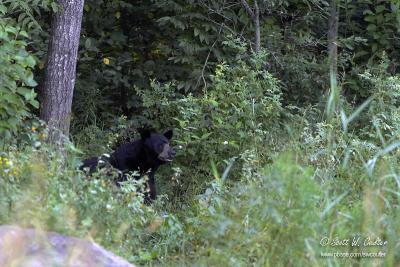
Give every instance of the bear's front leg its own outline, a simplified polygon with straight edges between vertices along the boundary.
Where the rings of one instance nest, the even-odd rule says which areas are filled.
[[[144,202],[148,205],[152,203],[152,201],[156,199],[156,188],[154,176],[154,172],[152,172],[148,175],[147,188],[144,198]]]

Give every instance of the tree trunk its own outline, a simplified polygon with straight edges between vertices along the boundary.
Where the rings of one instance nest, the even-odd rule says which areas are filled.
[[[337,0],[331,0],[330,15],[329,19],[328,40],[328,46],[329,60],[330,72],[336,75],[337,75],[337,55],[338,51],[337,50],[338,28],[338,17]]]
[[[261,34],[260,25],[259,12],[259,8],[257,0],[254,0],[254,10],[250,7],[247,1],[248,0],[240,0],[242,4],[246,10],[252,21],[255,29],[255,43],[254,48],[256,53],[258,53],[260,51],[261,47]]]
[[[55,14],[52,19],[52,28],[48,51],[48,56],[42,90],[42,96],[40,117],[49,124],[49,142],[55,142],[59,141],[63,133],[67,138],[69,133],[71,110],[76,74],[77,55],[78,51],[84,0],[58,0],[61,10]]]
[[[337,61],[338,53],[337,49],[338,33],[338,11],[337,0],[331,0],[330,12],[329,21],[328,20],[329,25],[328,34],[328,51],[329,55],[328,62],[329,66],[330,86],[330,90],[327,104],[326,109],[327,118],[331,119],[333,115],[337,105],[339,99],[339,95],[337,83],[338,70],[337,69]]]
[[[257,53],[260,51],[261,47],[261,35],[260,24],[259,13],[259,9],[258,5],[257,0],[255,0],[254,3],[254,12],[255,18],[254,18],[255,36],[255,52]]]

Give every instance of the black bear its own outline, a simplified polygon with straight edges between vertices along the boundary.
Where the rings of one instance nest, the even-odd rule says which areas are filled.
[[[89,173],[91,173],[95,170],[99,163],[106,162],[123,173],[119,177],[117,182],[126,180],[125,174],[130,171],[138,171],[142,175],[148,173],[148,189],[149,193],[145,192],[145,202],[149,203],[156,198],[156,191],[154,175],[159,166],[173,160],[175,156],[175,152],[169,142],[171,140],[173,133],[171,129],[163,134],[159,134],[149,130],[141,130],[140,133],[141,138],[135,141],[123,145],[119,147],[110,155],[104,155],[84,160],[80,170],[89,169]]]

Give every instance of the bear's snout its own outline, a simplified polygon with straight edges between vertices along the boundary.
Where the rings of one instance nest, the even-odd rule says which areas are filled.
[[[171,162],[174,158],[176,154],[175,150],[168,144],[165,144],[161,153],[159,154],[158,158],[163,161],[167,162]]]
[[[171,147],[169,151],[168,152],[169,159],[170,158],[172,159],[175,158],[176,154],[176,151]]]

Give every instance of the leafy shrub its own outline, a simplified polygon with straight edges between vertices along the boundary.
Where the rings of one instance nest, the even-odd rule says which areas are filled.
[[[26,148],[25,150],[4,152],[0,155],[0,224],[11,224],[15,223],[27,227],[38,227],[66,234],[84,237],[88,234],[100,243],[131,261],[140,262],[142,249],[141,244],[145,244],[151,239],[151,235],[145,230],[154,222],[161,218],[153,208],[143,205],[143,195],[138,193],[137,189],[143,181],[130,180],[117,189],[114,185],[109,172],[103,169],[90,178],[84,176],[77,168],[80,161],[72,154],[75,149],[71,144],[66,144],[66,153],[70,154],[68,157],[46,146],[42,146],[38,149]],[[154,231],[160,226],[153,226]]]
[[[391,141],[398,138],[400,135],[400,112],[399,108],[400,98],[400,77],[396,76],[388,76],[381,72],[372,72],[370,71],[365,73],[361,76],[367,86],[368,86],[371,93],[372,100],[366,115],[371,124],[364,128],[364,132],[369,138],[378,137],[382,138],[386,141]],[[380,133],[376,136],[376,130],[379,129]]]
[[[36,39],[41,30],[41,28],[33,16],[40,15],[40,11],[57,10],[57,5],[51,0],[28,0],[24,1],[2,1],[0,4],[0,147],[11,141],[33,142],[26,134],[26,126],[35,127],[41,123],[33,117],[30,110],[38,108],[39,104],[36,98],[37,95],[33,88],[37,86],[33,73],[34,69],[38,62],[37,58],[31,48],[36,46],[31,44],[37,40],[31,38],[32,34]],[[42,47],[44,42],[38,42]],[[16,136],[16,134],[21,134],[24,136]]]
[[[205,192],[198,196],[198,200],[184,211],[176,211],[179,219],[163,225],[158,233],[158,243],[153,249],[160,252],[167,248],[170,253],[163,254],[162,262],[168,266],[184,265],[212,266],[293,266],[323,265],[327,263],[353,265],[359,262],[369,267],[372,262],[370,258],[345,258],[323,257],[321,253],[340,252],[383,252],[387,254],[385,258],[377,260],[390,265],[399,257],[396,247],[398,213],[396,209],[398,200],[391,198],[391,187],[385,182],[359,189],[363,197],[354,200],[352,191],[347,189],[352,181],[342,182],[341,185],[347,192],[338,194],[332,187],[332,183],[321,184],[312,168],[303,166],[298,160],[303,155],[290,152],[281,154],[272,165],[253,171],[258,174],[252,179],[248,179],[232,184],[228,182],[226,173],[221,177],[217,174]],[[360,237],[361,243],[367,238],[373,239],[377,237],[388,241],[388,245],[381,247],[377,246],[357,248],[349,246],[331,246],[321,245],[322,239],[350,239]],[[381,179],[391,172],[386,168],[373,176]],[[179,241],[168,234],[178,228]]]
[[[345,193],[338,194],[333,188],[331,183],[320,183],[313,168],[305,166],[302,153],[284,152],[270,165],[262,169],[250,163],[256,158],[250,154],[245,157],[242,171],[232,173],[231,164],[221,177],[216,168],[212,168],[214,177],[207,189],[190,202],[185,203],[185,209],[178,209],[161,199],[151,207],[142,205],[142,196],[135,191],[139,185],[133,180],[127,182],[120,189],[113,187],[109,171],[101,170],[91,178],[86,178],[75,168],[80,162],[72,152],[76,148],[67,144],[68,158],[45,146],[38,149],[27,148],[23,151],[10,150],[1,154],[0,165],[0,223],[15,223],[43,228],[61,233],[83,237],[90,236],[99,243],[136,264],[176,266],[176,265],[253,266],[286,266],[323,265],[328,259],[319,256],[321,252],[330,252],[331,247],[321,247],[320,242],[322,237],[379,236],[390,243],[384,250],[388,253],[384,260],[389,265],[399,257],[396,247],[398,235],[398,202],[396,185],[389,180],[395,177],[392,168],[378,166],[374,175],[376,184],[359,189],[363,197],[354,200],[348,188],[352,181],[348,180],[341,183]],[[357,259],[341,259],[333,258],[332,263],[356,264]],[[363,263],[368,265],[371,259],[361,259]],[[337,249],[344,252],[349,251],[346,247]],[[373,246],[365,251],[377,251]],[[235,183],[228,177],[235,177]]]
[[[175,134],[174,141],[179,149],[174,165],[182,170],[180,188],[175,188],[177,196],[182,195],[182,188],[186,188],[187,192],[197,191],[210,175],[210,162],[214,161],[218,164],[233,157],[241,158],[242,153],[247,150],[257,155],[257,159],[261,159],[260,166],[269,159],[271,152],[276,149],[275,134],[280,127],[279,120],[284,110],[281,103],[281,93],[278,81],[273,76],[256,64],[252,66],[240,61],[236,66],[230,66],[223,64],[219,65],[213,78],[212,88],[197,96],[191,94],[184,96],[176,93],[174,84],[161,85],[155,82],[152,83],[152,90],[137,90],[142,99],[145,110],[142,116],[133,118],[138,122],[142,121],[161,129],[170,127],[174,124]],[[237,168],[242,163],[240,159]]]
[[[264,169],[259,175],[259,179],[248,182],[240,183],[230,189],[226,188],[219,192],[214,190],[208,194],[211,198],[200,198],[200,206],[201,220],[208,223],[200,228],[198,234],[202,237],[198,242],[203,243],[204,247],[196,253],[200,257],[194,260],[210,265],[223,266],[247,266],[251,265],[262,266],[268,265],[281,266],[295,265],[300,266],[304,265],[308,262],[306,242],[315,238],[319,228],[318,203],[322,198],[320,185],[312,177],[312,170],[300,166],[289,156],[282,156],[272,166]]]
[[[0,19],[0,99],[0,136],[3,141],[11,139],[11,136],[17,132],[18,127],[22,125],[22,119],[28,115],[29,105],[38,108],[38,103],[36,100],[36,94],[32,88],[37,85],[33,78],[32,70],[36,64],[36,60],[26,51],[27,42],[23,40],[29,36],[25,31],[21,31],[20,27],[12,22],[4,19]],[[0,5],[0,14],[1,8],[5,8],[4,5]],[[3,9],[3,14],[5,13]]]

